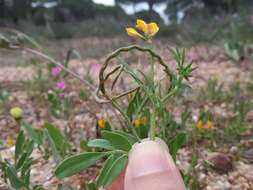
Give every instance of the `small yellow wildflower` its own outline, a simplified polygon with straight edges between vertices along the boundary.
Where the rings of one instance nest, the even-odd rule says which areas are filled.
[[[205,128],[210,129],[214,128],[213,127],[213,123],[209,120],[208,120],[205,126]]]
[[[147,123],[147,118],[148,117],[144,116],[140,118],[141,122],[142,125],[146,125]]]
[[[127,34],[131,37],[139,38],[143,38],[144,37],[133,28],[126,28]]]
[[[128,94],[128,98],[131,99],[133,97],[134,93],[133,92]]]
[[[10,110],[10,115],[15,119],[21,119],[23,114],[23,110],[19,107],[15,107]]]
[[[104,129],[106,125],[106,120],[104,118],[100,118],[102,119],[99,119],[97,123],[99,128],[102,129]]]
[[[148,24],[148,33],[152,38],[159,30],[159,28],[157,24],[153,22],[153,23]]]
[[[8,136],[6,142],[7,145],[10,146],[14,146],[15,145],[15,141],[12,137]]]
[[[196,127],[199,129],[202,129],[203,128],[203,124],[202,120],[199,120],[197,123]]]
[[[143,117],[138,118],[133,121],[134,126],[138,128],[139,127],[142,125],[146,125],[147,123],[147,117],[143,116]]]
[[[134,120],[133,123],[136,128],[140,127],[141,123],[141,119],[139,118],[138,118]]]
[[[144,21],[140,19],[137,19],[136,24],[136,28],[144,33],[144,35],[142,35],[133,28],[126,28],[127,34],[132,37],[138,37],[145,40],[150,40],[159,30],[159,28],[157,24],[153,22],[152,22],[148,24]]]

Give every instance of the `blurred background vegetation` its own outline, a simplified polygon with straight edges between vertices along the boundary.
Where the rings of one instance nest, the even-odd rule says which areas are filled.
[[[160,31],[159,36],[170,40],[176,43],[180,43],[217,42],[233,39],[233,41],[247,42],[251,42],[253,38],[253,16],[252,12],[253,0],[115,0],[114,6],[108,6],[101,4],[97,4],[90,0],[0,0],[0,32],[7,28],[14,28],[30,35],[34,37],[60,39],[86,37],[96,36],[97,37],[109,37],[123,34],[124,26],[134,24],[135,19],[140,18],[145,20],[158,22],[160,26]],[[127,14],[126,9],[130,7],[133,9],[133,14]],[[148,9],[135,9],[143,5]],[[156,11],[157,7],[163,7],[162,11]]]

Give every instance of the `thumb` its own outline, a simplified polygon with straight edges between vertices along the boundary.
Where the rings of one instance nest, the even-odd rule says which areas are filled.
[[[167,147],[164,142],[159,139],[155,140],[157,141],[145,140],[140,143],[134,145],[129,155],[129,160],[128,165],[126,171],[124,184],[125,186],[124,190],[158,190],[156,189],[163,190],[185,190],[184,184],[179,172],[174,163],[168,151]]]

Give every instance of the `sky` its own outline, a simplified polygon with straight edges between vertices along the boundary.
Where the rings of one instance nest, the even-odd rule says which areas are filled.
[[[166,21],[164,22],[168,22],[166,15],[165,16],[164,10],[166,9],[166,5],[165,4],[162,4],[154,6],[154,10],[159,13],[161,17]],[[92,0],[96,3],[107,5],[114,5],[114,0]],[[144,10],[148,10],[148,6],[147,3],[140,3],[140,5],[139,3],[137,7],[136,5],[136,11]],[[130,6],[123,6],[123,7],[126,12],[126,13],[131,14],[134,12],[133,6],[129,5]]]
[[[92,0],[96,3],[98,3],[108,5],[114,5],[114,0]]]

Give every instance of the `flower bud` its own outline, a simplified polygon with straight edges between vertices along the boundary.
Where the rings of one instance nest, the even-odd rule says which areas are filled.
[[[10,114],[13,118],[17,120],[17,119],[21,119],[23,114],[23,110],[19,107],[15,107],[10,110]]]

